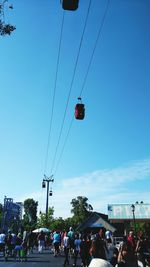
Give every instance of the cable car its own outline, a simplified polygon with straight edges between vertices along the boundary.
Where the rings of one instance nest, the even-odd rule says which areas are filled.
[[[79,120],[83,120],[85,116],[85,109],[84,105],[81,101],[81,100],[80,96],[78,99],[80,102],[76,104],[75,109],[75,118]]]
[[[52,196],[52,188],[49,192],[49,196]]]
[[[44,179],[42,182],[42,188],[45,188],[46,186]]]
[[[79,8],[78,7],[79,0],[62,0],[62,8],[65,10],[74,11]]]

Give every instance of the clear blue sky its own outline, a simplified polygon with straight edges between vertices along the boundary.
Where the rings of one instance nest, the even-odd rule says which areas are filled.
[[[65,140],[77,100],[82,88],[87,69],[106,7],[108,0],[96,0],[92,1],[72,86],[70,87],[74,70],[89,3],[87,0],[80,0],[78,10],[74,12],[65,11],[55,95],[54,109],[49,146],[48,141],[53,96],[63,11],[59,0],[51,1],[21,1],[13,0],[14,10],[6,8],[5,19],[17,27],[11,36],[0,37],[0,169],[1,183],[0,202],[3,203],[4,196],[11,197],[16,201],[23,201],[29,197],[39,201],[39,209],[45,211],[46,190],[41,188],[41,183],[45,172],[48,177],[53,174],[55,181],[52,186],[53,195],[49,200],[49,205],[54,207],[56,217],[62,216],[64,218],[70,216],[71,200],[79,196],[86,196],[95,211],[107,213],[107,204],[116,203],[132,203],[142,200],[149,204],[150,152],[150,107],[149,103],[150,95],[150,0],[110,0],[108,11],[100,35],[82,94],[82,100],[85,104],[86,112],[84,121],[74,120],[66,143]],[[70,88],[71,90],[69,101],[58,148],[55,163],[59,162],[56,172],[51,169],[55,154]],[[62,159],[58,160],[63,150]],[[47,147],[49,152],[47,158],[46,156]],[[46,157],[48,163],[45,169]],[[62,149],[65,141],[65,149]]]

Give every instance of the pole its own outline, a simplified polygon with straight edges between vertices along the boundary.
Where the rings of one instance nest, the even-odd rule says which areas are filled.
[[[137,238],[136,225],[135,214],[135,212],[133,210],[133,218],[134,226],[135,236],[137,240]]]
[[[137,238],[136,226],[135,213],[135,205],[133,204],[132,203],[131,207],[133,215],[133,219],[134,229],[136,240]]]
[[[45,182],[46,182],[47,188],[46,203],[46,225],[47,227],[48,217],[48,209],[49,195],[49,184],[50,182],[54,182],[54,179],[52,177],[54,176],[52,175],[49,177],[48,178],[45,174],[44,176],[43,183],[42,182],[42,187],[46,187],[45,186]],[[44,186],[43,185],[44,182]]]
[[[46,222],[47,224],[48,214],[48,208],[49,194],[49,182],[51,181],[47,180],[47,191],[46,204]]]

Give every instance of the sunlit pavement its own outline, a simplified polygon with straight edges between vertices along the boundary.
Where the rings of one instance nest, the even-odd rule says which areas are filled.
[[[54,255],[47,250],[45,250],[41,253],[37,253],[37,251],[34,251],[34,253],[27,256],[27,261],[19,261],[19,259],[8,258],[8,261],[5,262],[5,259],[2,257],[0,257],[0,267],[4,266],[7,267],[17,267],[21,265],[22,266],[31,267],[29,266],[44,267],[58,267],[63,266],[64,260],[63,252],[61,256],[54,257]],[[77,262],[77,267],[81,266],[81,261],[79,258]],[[73,259],[71,258],[69,262],[70,262],[69,266],[72,266],[73,264]],[[67,264],[66,266],[68,266]]]

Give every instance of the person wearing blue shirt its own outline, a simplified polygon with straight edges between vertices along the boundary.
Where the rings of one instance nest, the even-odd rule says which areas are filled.
[[[59,254],[60,250],[59,247],[60,249],[61,240],[61,236],[59,231],[55,231],[57,232],[54,232],[53,237],[54,252],[54,255],[56,258]]]

